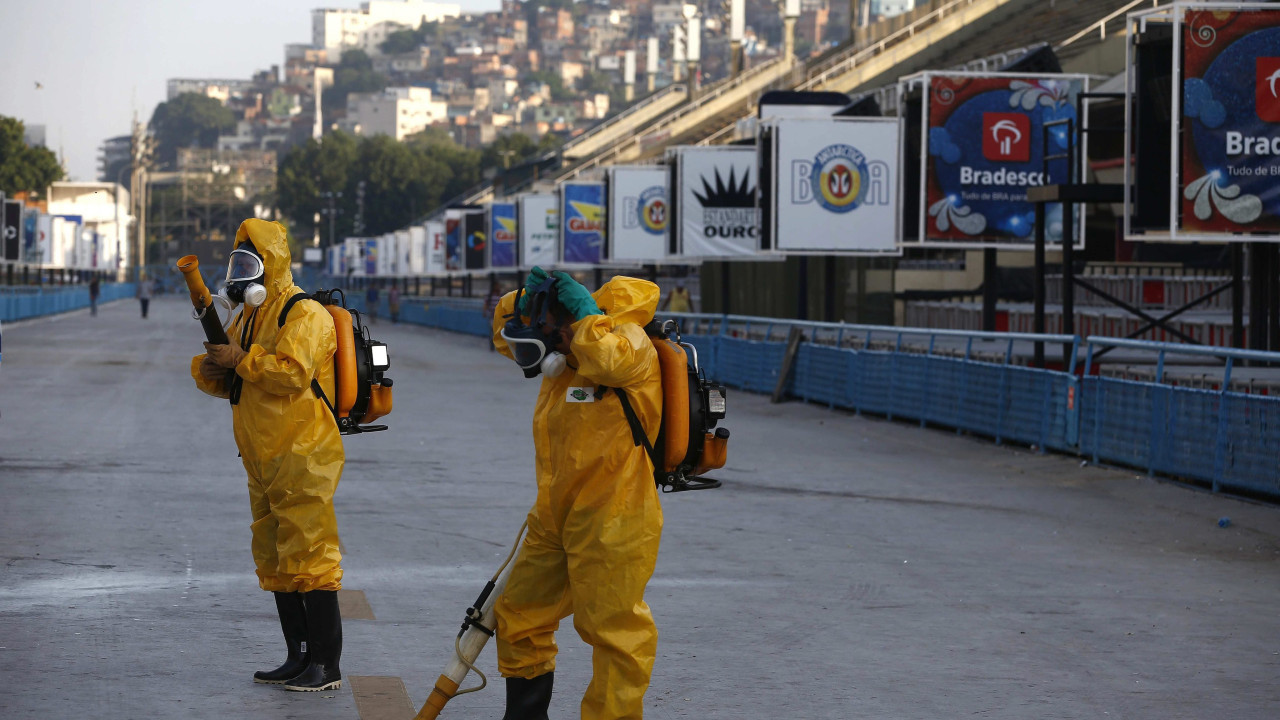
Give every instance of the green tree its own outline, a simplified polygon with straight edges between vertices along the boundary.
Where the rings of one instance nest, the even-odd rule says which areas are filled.
[[[25,123],[15,118],[0,116],[0,190],[7,194],[28,191],[44,192],[52,182],[62,180],[64,173],[53,152],[43,147],[28,147],[24,141]]]
[[[162,163],[172,163],[176,161],[177,149],[187,147],[211,148],[216,146],[218,136],[235,131],[236,121],[234,113],[215,99],[195,93],[184,93],[157,106],[150,121],[150,129],[156,135],[158,160]]]
[[[406,29],[392,32],[380,46],[381,51],[385,54],[399,54],[411,52],[420,46],[420,41],[417,31]]]
[[[347,189],[356,187],[353,171],[358,153],[358,138],[343,132],[325,134],[318,142],[314,139],[292,149],[281,159],[277,174],[277,199],[280,210],[294,228],[308,229],[314,227],[316,214],[328,207],[326,199],[320,196],[324,192],[343,192],[344,196],[337,206],[343,210],[336,223],[337,238],[349,234],[354,216],[354,198],[348,196]]]
[[[547,151],[555,149],[564,141],[550,133],[546,134],[536,142],[528,136],[521,133],[514,133],[501,136],[481,151],[481,170],[495,169],[499,171],[515,167]]]
[[[374,71],[371,59],[363,51],[351,49],[343,52],[341,61],[335,69],[334,85],[326,89],[322,96],[323,110],[327,113],[336,109],[345,109],[348,95],[352,93],[368,93],[381,91],[387,86],[388,80],[385,76]]]

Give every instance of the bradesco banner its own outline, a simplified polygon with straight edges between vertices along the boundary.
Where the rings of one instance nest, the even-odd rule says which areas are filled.
[[[827,118],[823,119],[781,119],[773,122],[774,177],[770,195],[774,245],[778,251],[886,254],[897,252],[897,181],[899,125],[895,118]]]
[[[925,202],[921,208],[922,238],[903,238],[948,247],[1034,246],[1034,205],[1027,200],[1028,188],[1050,183],[1044,172],[1044,124],[1055,120],[1076,119],[1076,97],[1087,88],[1084,76],[1054,75],[993,75],[957,73],[944,75],[927,75],[926,117],[927,135],[921,184]],[[1046,205],[1046,243],[1060,245],[1063,239],[1062,205]],[[1067,124],[1050,127],[1048,154],[1066,153],[1071,140]],[[1066,161],[1054,161],[1050,167],[1058,181],[1066,182]],[[1083,232],[1083,223],[1076,221],[1077,243]]]
[[[675,150],[677,166],[677,187],[673,194],[677,201],[676,244],[681,255],[693,258],[756,256],[759,243],[759,212],[756,206],[756,149],[740,147],[682,147]]]
[[[1194,7],[1175,9],[1182,13],[1180,34],[1182,66],[1181,111],[1178,119],[1181,139],[1179,177],[1176,189],[1179,211],[1172,240],[1228,239],[1233,235],[1246,234],[1238,240],[1259,240],[1258,234],[1280,239],[1280,9],[1198,9]]]
[[[669,212],[666,171],[659,167],[639,167],[617,166],[609,169],[608,196],[608,260],[651,262],[665,260]]]
[[[554,265],[557,261],[559,230],[559,197],[554,194],[527,194],[520,197],[518,201],[519,215],[518,219],[520,266],[528,268],[536,265],[546,267]]]
[[[515,202],[496,202],[489,205],[489,236],[490,268],[511,268],[516,266],[518,231]]]
[[[439,221],[429,221],[425,224],[426,240],[426,263],[425,272],[430,275],[437,275],[447,271],[446,250],[446,223]]]
[[[565,183],[560,186],[561,200],[561,257],[564,264],[600,264],[604,253],[605,231],[603,219],[604,205],[604,189],[602,183]]]

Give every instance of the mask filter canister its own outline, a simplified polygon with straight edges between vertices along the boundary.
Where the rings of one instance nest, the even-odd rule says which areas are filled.
[[[549,377],[556,377],[562,374],[567,366],[567,359],[565,355],[557,351],[553,351],[546,356],[541,362],[541,370],[543,374]]]

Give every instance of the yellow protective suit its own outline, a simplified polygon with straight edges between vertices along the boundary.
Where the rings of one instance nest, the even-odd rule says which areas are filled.
[[[258,308],[243,307],[227,334],[248,353],[234,370],[243,381],[239,403],[232,406],[233,432],[247,473],[252,515],[252,552],[261,589],[269,591],[296,592],[340,589],[342,573],[333,498],[345,461],[340,432],[330,410],[309,386],[314,376],[329,399],[334,397],[333,356],[337,347],[332,317],[316,302],[297,302],[290,311],[286,324],[279,328],[278,317],[287,300],[302,290],[293,284],[285,229],[277,223],[249,218],[237,229],[235,247],[249,239],[263,258],[267,300]],[[217,397],[229,397],[225,383],[207,381],[198,370],[204,354],[192,358],[190,371],[199,389]]]
[[[534,507],[528,515],[528,531],[496,609],[499,670],[506,677],[532,678],[554,670],[557,647],[553,635],[563,618],[573,613],[576,632],[593,648],[593,677],[581,704],[582,719],[642,718],[644,697],[655,658],[657,631],[643,593],[655,567],[663,519],[651,462],[644,448],[635,446],[624,411],[615,392],[597,396],[597,387],[623,387],[652,442],[660,427],[662,395],[658,357],[642,326],[652,320],[659,298],[659,287],[647,281],[616,276],[592,295],[604,313],[576,321],[568,368],[558,377],[543,377],[533,419],[538,491]],[[513,292],[500,299],[493,321],[495,347],[510,357],[508,346],[498,333],[515,307]]]

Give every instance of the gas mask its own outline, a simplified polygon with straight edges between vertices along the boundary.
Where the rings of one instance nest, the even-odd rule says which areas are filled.
[[[560,375],[567,366],[566,356],[558,346],[561,342],[560,328],[551,309],[556,298],[555,285],[557,278],[551,277],[527,293],[523,287],[517,293],[514,313],[499,333],[506,342],[515,361],[522,369],[526,378],[532,378],[542,373],[551,378]],[[522,294],[528,294],[527,309],[530,321],[525,325],[519,310]]]
[[[224,292],[229,301],[235,304],[243,303],[249,307],[258,307],[265,302],[268,292],[262,283],[265,271],[263,260],[250,243],[242,243],[240,247],[232,251],[229,261]]]

